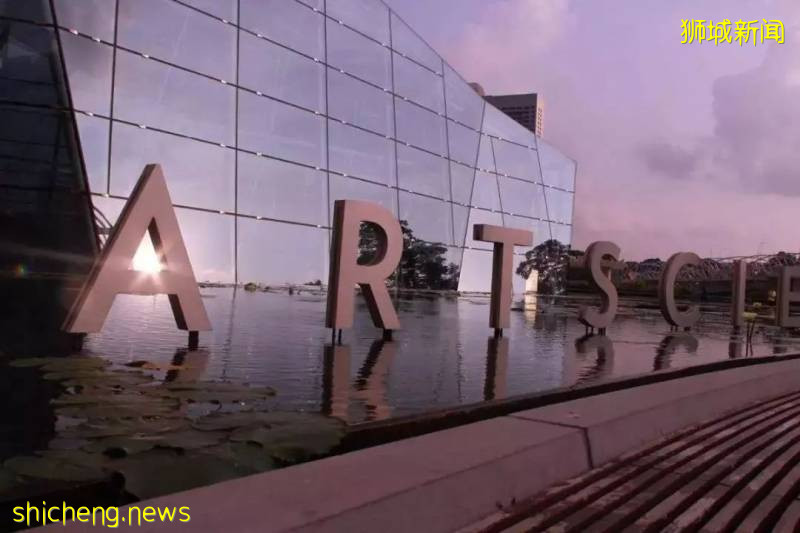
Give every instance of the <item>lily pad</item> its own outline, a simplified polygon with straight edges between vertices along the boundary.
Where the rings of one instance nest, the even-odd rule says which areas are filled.
[[[201,431],[190,429],[179,432],[164,434],[162,439],[159,441],[158,446],[163,447],[170,447],[185,450],[193,450],[217,445],[227,438],[227,434],[223,432],[217,432]]]
[[[245,469],[249,471],[248,473],[258,473],[271,470],[277,467],[275,460],[271,456],[262,446],[253,443],[239,442],[228,442],[217,446],[203,449],[201,453],[218,457],[232,463],[237,469]]]
[[[53,457],[19,456],[6,460],[2,466],[10,471],[22,476],[44,479],[82,482],[102,479],[106,476],[102,470],[79,464],[68,462]]]
[[[60,416],[79,417],[92,419],[97,418],[101,419],[108,418],[137,418],[143,416],[156,416],[172,414],[175,410],[175,406],[165,403],[154,403],[143,404],[116,404],[104,405],[100,404],[86,405],[74,405],[58,407],[55,412]]]
[[[51,440],[48,444],[48,449],[53,450],[77,450],[90,443],[89,441],[84,439],[66,437],[68,438],[58,437]]]
[[[180,454],[170,450],[155,449],[112,462],[114,469],[124,475],[126,490],[141,499],[147,499],[240,477],[251,472],[221,458],[196,452]]]
[[[57,362],[62,359],[57,357],[36,357],[32,358],[23,358],[10,360],[8,364],[12,367],[21,368],[29,368],[43,366],[49,363]]]
[[[188,428],[188,421],[182,418],[140,418],[93,420],[73,427],[61,435],[88,439],[119,436],[142,435],[151,435],[182,430]]]
[[[51,361],[46,363],[42,368],[45,372],[65,372],[86,371],[102,369],[110,365],[110,362],[103,359],[91,357],[67,357]]]
[[[123,456],[137,454],[152,449],[161,442],[162,437],[158,436],[115,436],[92,441],[82,448],[89,453],[103,453],[111,457],[122,455]]]
[[[3,468],[0,468],[0,494],[7,493],[18,487],[22,484],[18,477],[15,473]]]

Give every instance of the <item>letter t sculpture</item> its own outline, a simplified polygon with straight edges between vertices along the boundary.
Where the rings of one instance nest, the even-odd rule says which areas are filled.
[[[512,293],[513,258],[514,245],[525,246],[531,246],[533,241],[533,233],[529,231],[482,224],[476,224],[473,228],[473,238],[478,241],[494,243],[489,326],[495,329],[495,335],[498,336],[502,333],[502,329],[508,327],[510,323],[510,309]]]

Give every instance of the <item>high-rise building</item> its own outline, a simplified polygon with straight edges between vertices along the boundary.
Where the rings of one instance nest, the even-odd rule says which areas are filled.
[[[491,245],[472,240],[472,225],[482,223],[533,230],[536,244],[551,238],[570,243],[576,163],[481,98],[433,49],[380,0],[121,0],[117,1],[27,0],[0,3],[0,90],[1,94],[0,189],[9,227],[25,224],[32,240],[3,250],[2,265],[45,274],[52,267],[41,254],[79,262],[80,268],[58,267],[63,271],[84,272],[95,243],[94,232],[60,223],[52,233],[39,231],[35,216],[54,222],[53,191],[64,191],[63,222],[85,218],[105,227],[114,223],[146,163],[161,163],[197,278],[217,282],[303,283],[327,279],[332,203],[338,199],[365,199],[390,209],[421,246],[434,246],[446,265],[447,289],[488,290],[492,263]],[[515,276],[516,289],[522,291],[525,281]],[[108,233],[100,227],[98,242]]]
[[[499,109],[539,137],[543,136],[543,110],[544,104],[541,95],[534,93],[529,93],[525,94],[501,95],[488,95],[484,97],[488,102]]]

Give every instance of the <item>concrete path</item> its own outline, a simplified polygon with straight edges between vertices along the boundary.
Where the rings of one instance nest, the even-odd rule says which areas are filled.
[[[682,431],[642,450],[630,453],[601,467],[553,487],[542,494],[467,530],[489,532],[553,531],[566,532],[594,532],[731,531],[768,532],[797,531],[800,523],[800,394],[794,393],[742,409],[711,421]]]

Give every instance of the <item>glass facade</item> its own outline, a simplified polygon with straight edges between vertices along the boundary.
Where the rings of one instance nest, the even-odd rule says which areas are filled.
[[[27,2],[0,2],[1,23],[18,39],[42,39],[59,47],[71,99],[57,102],[39,85],[29,85],[30,97],[73,117],[93,206],[112,224],[146,163],[161,163],[198,280],[228,283],[303,283],[326,279],[333,202],[337,199],[362,199],[381,204],[403,221],[406,247],[440,255],[454,290],[488,290],[491,266],[490,245],[472,241],[470,227],[477,222],[533,229],[535,244],[551,238],[570,242],[576,164],[483,100],[415,32],[378,0],[53,0],[54,13],[29,8]],[[0,56],[4,85],[11,82],[6,50]],[[416,277],[401,266],[398,281],[414,287]]]

